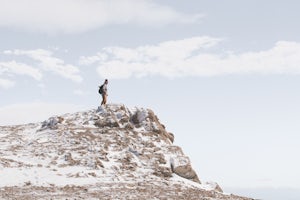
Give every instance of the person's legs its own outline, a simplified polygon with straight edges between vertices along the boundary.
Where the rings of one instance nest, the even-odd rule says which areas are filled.
[[[107,95],[106,94],[102,94],[102,100],[101,105],[106,105],[107,97]]]
[[[105,96],[106,95],[102,94],[102,100],[101,105],[105,104],[104,103]]]
[[[107,99],[107,95],[105,93],[104,98],[104,105],[106,105]]]

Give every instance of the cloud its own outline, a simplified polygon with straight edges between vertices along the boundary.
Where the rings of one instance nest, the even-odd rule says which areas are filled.
[[[143,26],[158,26],[176,23],[193,23],[198,22],[203,15],[199,14],[188,14],[177,11],[170,7],[161,5],[149,0],[66,0],[62,1],[58,0],[28,0],[24,1],[14,0],[1,1],[0,14],[0,27],[10,27],[34,31],[50,33],[73,33],[84,32],[108,25],[117,24],[135,24]]]
[[[7,79],[5,79],[1,78],[1,76],[10,77],[10,79],[13,75],[17,74],[18,75],[24,75],[29,76],[35,79],[36,80],[41,80],[42,78],[42,73],[37,69],[22,63],[18,63],[14,61],[10,61],[8,62],[0,62],[0,83],[0,88],[4,89],[8,89],[14,87],[15,83],[14,81]]]
[[[12,51],[10,50],[4,51],[4,54],[9,55],[22,56],[26,56],[38,62],[38,66],[39,66],[45,71],[49,71],[68,79],[69,79],[76,82],[80,82],[84,79],[80,76],[80,70],[76,67],[72,65],[68,64],[67,64],[62,60],[58,58],[54,57],[52,52],[43,49],[31,50],[19,50],[17,49]],[[15,63],[16,72],[20,72],[23,67],[26,64],[17,64]],[[33,71],[33,69],[30,70]],[[15,62],[10,62],[13,63]]]
[[[45,120],[52,116],[57,115],[59,115],[72,112],[76,112],[80,110],[87,109],[85,106],[68,104],[59,104],[43,102],[34,102],[32,103],[16,104],[0,107],[0,126],[6,125],[25,124],[25,123],[40,122]]]
[[[103,53],[98,53],[94,56],[90,56],[86,57],[87,56],[81,56],[79,62],[80,65],[90,65],[96,63],[96,62],[106,60],[108,58],[107,54]]]
[[[0,62],[0,75],[3,74],[13,74],[26,75],[31,77],[35,79],[36,80],[40,80],[42,79],[42,75],[41,71],[35,68],[22,63],[18,63],[15,61],[10,61],[8,62]]]
[[[157,75],[171,78],[193,76],[218,76],[232,74],[300,74],[300,43],[295,42],[281,41],[277,42],[273,47],[267,50],[254,52],[232,53],[225,52],[215,53],[214,49],[220,46],[221,38],[205,37],[195,37],[181,40],[163,42],[157,45],[145,46],[141,46],[136,48],[110,47],[104,48],[94,56],[90,57],[81,57],[80,63],[95,64],[98,66],[97,71],[101,77],[121,79],[121,78],[140,77]]]
[[[8,89],[14,86],[15,84],[13,81],[5,79],[0,78],[0,88],[7,89]]]

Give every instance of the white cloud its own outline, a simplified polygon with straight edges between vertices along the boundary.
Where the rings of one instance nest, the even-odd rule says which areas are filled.
[[[166,6],[160,5],[150,0],[66,0],[27,0],[25,1],[13,0],[1,1],[0,12],[0,27],[11,27],[24,29],[32,31],[36,31],[50,33],[55,33],[59,32],[66,33],[82,32],[98,28],[106,25],[117,24],[136,24],[144,26],[157,26],[174,23],[193,23],[197,22],[203,16],[199,14],[187,14],[179,12],[170,7]]]
[[[98,53],[94,56],[81,56],[79,62],[80,65],[90,65],[95,63],[99,61],[103,61],[107,59],[108,58],[107,54],[103,53]]]
[[[11,50],[4,51],[4,54],[11,55],[22,56],[26,56],[38,62],[38,65],[45,71],[50,71],[55,73],[63,77],[71,80],[76,82],[80,82],[84,79],[79,75],[80,72],[78,68],[74,66],[69,64],[64,64],[66,63],[62,60],[58,58],[54,57],[52,52],[42,49],[38,49],[36,50],[17,50],[9,51]],[[18,67],[21,69],[23,65]]]
[[[42,78],[42,73],[37,69],[28,65],[22,63],[18,63],[15,61],[10,61],[8,62],[0,62],[0,75],[3,74],[12,74],[27,75],[37,80],[41,80]]]
[[[15,84],[13,81],[5,79],[0,78],[0,88],[7,89],[8,89],[14,86]]]
[[[40,122],[45,120],[52,116],[57,115],[59,115],[72,112],[77,112],[80,110],[88,109],[84,106],[68,104],[60,104],[40,102],[32,102],[34,103],[15,104],[2,107],[0,107],[0,126],[5,125],[26,124],[24,123]]]
[[[217,46],[223,39],[208,37],[195,37],[182,40],[164,42],[154,46],[141,46],[136,48],[108,47],[104,49],[91,59],[90,57],[81,57],[81,63],[86,63],[91,64],[93,60],[98,66],[97,72],[103,77],[108,78],[128,78],[133,76],[140,77],[151,75],[158,75],[172,78],[190,76],[212,76],[232,74],[300,74],[300,43],[284,41],[277,42],[274,47],[267,50],[255,52],[233,53],[212,53],[211,48]]]

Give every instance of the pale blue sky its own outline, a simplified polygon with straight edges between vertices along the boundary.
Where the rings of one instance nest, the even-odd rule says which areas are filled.
[[[193,165],[202,181],[216,181],[226,189],[255,197],[275,200],[265,191],[293,191],[288,199],[297,199],[300,195],[300,186],[298,182],[300,178],[298,153],[300,149],[299,100],[300,48],[299,1],[293,0],[280,1],[236,0],[221,1],[205,0],[184,1],[174,0],[155,1],[145,0],[121,0],[109,1],[93,0],[79,1],[59,0],[47,1],[29,0],[25,5],[23,1],[14,0],[8,1],[0,0],[0,125],[41,121],[54,114],[96,108],[101,101],[96,88],[105,78],[109,78],[109,103],[122,103],[128,106],[140,106],[153,109],[170,132],[175,134],[175,143],[183,148],[186,154],[190,156]]]

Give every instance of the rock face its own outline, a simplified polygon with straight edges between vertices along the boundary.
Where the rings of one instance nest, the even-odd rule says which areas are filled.
[[[156,115],[151,110],[139,108],[129,109],[122,105],[108,105],[104,108],[100,107],[96,110],[63,115],[58,117],[52,117],[41,123],[13,126],[0,126],[0,145],[1,149],[0,156],[0,199],[43,199],[47,198],[62,199],[70,198],[75,199],[212,199],[248,199],[232,195],[225,195],[217,184],[202,184],[193,168],[189,158],[185,155],[180,147],[173,145],[174,135],[166,131],[165,126],[160,123]]]
[[[172,172],[173,172],[178,175],[189,180],[199,183],[201,183],[195,171],[193,170],[188,157],[184,156],[177,156],[179,157],[172,158],[171,161],[171,166]]]

